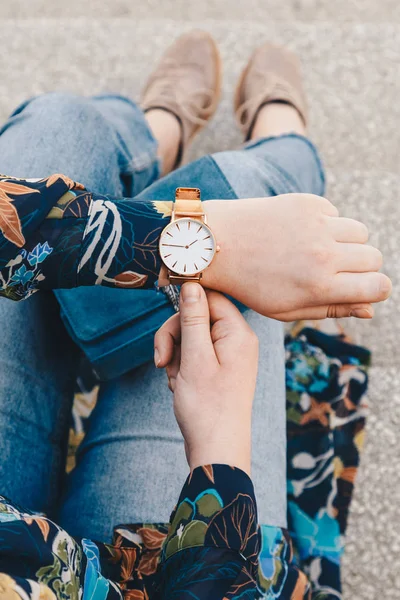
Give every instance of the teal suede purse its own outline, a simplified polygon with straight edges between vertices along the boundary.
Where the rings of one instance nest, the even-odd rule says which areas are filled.
[[[153,359],[154,347],[154,335],[164,321],[175,313],[173,306],[164,293],[151,290],[125,290],[102,287],[95,287],[64,291],[57,291],[56,296],[61,306],[61,316],[71,337],[84,352],[100,380],[110,380]]]

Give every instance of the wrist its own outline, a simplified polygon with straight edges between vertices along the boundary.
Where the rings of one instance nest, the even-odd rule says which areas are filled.
[[[226,229],[226,212],[228,201],[212,200],[203,202],[204,211],[207,218],[207,223],[213,232],[216,242],[219,247],[219,251],[215,256],[210,266],[203,272],[202,283],[204,287],[226,293],[229,293],[229,276],[230,264],[234,263],[235,251],[231,246],[229,233]]]
[[[207,452],[204,455],[200,454],[192,459],[189,460],[189,466],[191,471],[199,467],[209,464],[225,464],[240,469],[248,475],[251,476],[251,461],[249,457],[243,456],[233,456],[228,453],[215,452],[217,453]]]
[[[251,472],[251,436],[249,430],[245,435],[237,436],[233,436],[228,439],[219,441],[214,444],[206,443],[202,443],[193,447],[187,446],[187,458],[191,471],[200,466],[211,464],[225,464],[239,468],[245,472],[250,476]]]

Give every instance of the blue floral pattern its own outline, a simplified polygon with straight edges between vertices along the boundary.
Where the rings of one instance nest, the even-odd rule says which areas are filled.
[[[17,300],[28,297],[38,290],[41,282],[45,281],[45,277],[39,265],[52,253],[53,249],[49,245],[47,241],[43,244],[38,243],[29,253],[24,248],[19,252],[15,258],[10,260],[0,274],[0,280],[1,284],[0,291],[0,295],[4,295],[10,299]]]
[[[50,255],[53,250],[49,245],[47,241],[43,244],[38,243],[27,256],[27,259],[31,267],[35,266],[40,263],[41,263]]]
[[[287,433],[288,437],[287,463],[288,519],[290,532],[295,552],[295,561],[309,577],[314,598],[321,600],[341,599],[340,561],[344,548],[344,539],[351,500],[363,442],[367,412],[366,397],[370,352],[364,348],[353,345],[343,332],[335,336],[326,334],[313,328],[305,327],[296,336],[287,336],[286,345]]]

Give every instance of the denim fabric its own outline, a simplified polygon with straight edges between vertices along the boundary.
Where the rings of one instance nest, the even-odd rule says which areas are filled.
[[[233,152],[229,151],[217,153],[213,157],[217,165],[226,176],[230,185],[237,197],[260,197],[302,192],[323,195],[325,190],[325,180],[323,167],[318,154],[314,146],[308,139],[296,134],[287,134],[276,137],[266,138],[245,144],[241,150]]]
[[[0,493],[32,509],[49,511],[71,534],[109,540],[113,526],[120,522],[167,521],[187,472],[181,437],[173,416],[171,396],[166,387],[165,375],[149,363],[116,380],[101,386],[99,401],[92,415],[88,434],[82,446],[77,467],[62,485],[68,416],[71,408],[71,391],[79,353],[65,333],[53,296],[39,293],[27,302],[18,304],[0,299],[0,315],[5,343],[0,347],[0,414],[2,434],[0,441]],[[156,147],[141,110],[128,100],[117,96],[103,96],[90,99],[66,94],[49,94],[29,101],[19,108],[0,131],[0,171],[20,177],[42,177],[55,172],[65,173],[94,191],[115,196],[138,195],[155,199],[171,199],[178,185],[198,185],[205,198],[218,197],[218,189],[223,188],[225,197],[262,196],[291,191],[322,194],[323,174],[315,149],[304,137],[290,136],[261,140],[238,151],[226,152],[203,158],[157,181],[160,170]],[[248,311],[245,316],[260,337],[260,364],[254,411],[253,440],[253,477],[258,502],[260,522],[282,526],[286,525],[286,448],[283,331],[280,324]],[[116,311],[120,302],[130,302],[133,311],[136,291],[121,291],[115,298]],[[29,351],[22,355],[19,349],[28,347]]]

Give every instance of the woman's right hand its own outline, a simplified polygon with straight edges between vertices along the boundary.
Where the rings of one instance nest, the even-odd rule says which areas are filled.
[[[204,208],[221,250],[203,276],[204,286],[230,295],[261,314],[284,321],[354,316],[361,318],[370,318],[374,315],[371,304],[385,300],[391,293],[391,282],[387,276],[378,272],[382,264],[382,256],[379,250],[367,245],[368,231],[365,225],[352,219],[340,218],[337,209],[325,198],[307,194],[289,194],[268,198],[204,201]]]
[[[176,417],[184,438],[188,461],[191,469],[212,463],[229,464],[250,473],[251,417],[258,363],[258,339],[235,306],[221,294],[214,292],[206,293],[198,283],[184,283],[181,292],[180,313],[173,316],[160,328],[155,337],[155,361],[157,367],[166,367],[171,390],[174,394],[174,408]]]

